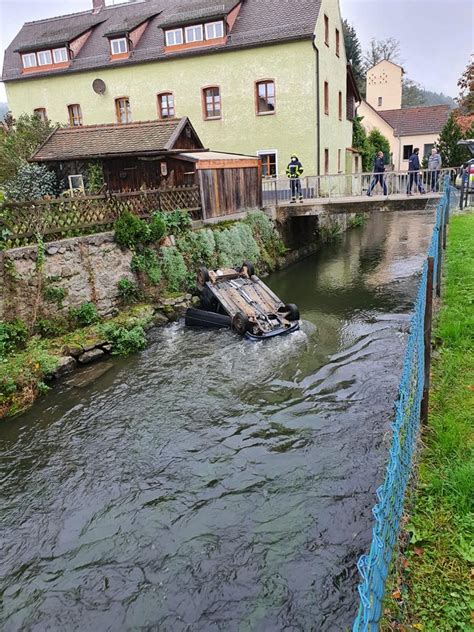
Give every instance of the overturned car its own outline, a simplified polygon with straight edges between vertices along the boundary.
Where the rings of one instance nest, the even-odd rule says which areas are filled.
[[[283,303],[255,274],[253,263],[246,261],[239,270],[229,268],[214,270],[209,270],[203,267],[198,270],[197,285],[200,292],[200,303],[198,308],[189,308],[186,313],[185,321],[187,326],[207,328],[231,328],[239,334],[251,340],[259,340],[293,332],[299,329],[299,311],[296,305]]]

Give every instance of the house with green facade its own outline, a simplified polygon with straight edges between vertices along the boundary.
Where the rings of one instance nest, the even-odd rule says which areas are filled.
[[[205,146],[219,151],[261,156],[263,176],[284,175],[291,154],[297,153],[308,175],[352,171],[351,156],[352,124],[358,95],[346,57],[338,0],[297,0],[293,2],[262,0],[140,0],[110,4],[105,0],[91,0],[91,9],[78,13],[26,23],[6,50],[2,78],[5,83],[9,107],[14,117],[27,112],[69,126],[126,125],[132,122],[188,117]]]

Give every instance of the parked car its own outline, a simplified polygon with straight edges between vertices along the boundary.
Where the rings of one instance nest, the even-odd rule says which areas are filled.
[[[474,181],[474,158],[472,158],[461,167],[458,174],[457,174],[455,182],[455,186],[460,189],[462,185],[462,181],[464,177],[465,185],[466,185],[470,177]]]
[[[187,326],[208,328],[213,327],[221,328],[228,327],[248,339],[259,340],[293,332],[299,329],[299,311],[296,305],[283,303],[255,274],[252,262],[245,261],[240,269],[225,268],[212,271],[202,266],[198,272],[197,285],[201,292],[199,308],[188,308],[185,320]]]

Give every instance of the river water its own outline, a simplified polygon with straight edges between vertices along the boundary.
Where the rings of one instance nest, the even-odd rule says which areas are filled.
[[[0,629],[7,631],[79,630],[236,631],[340,631],[348,629],[356,612],[357,558],[368,549],[375,487],[381,482],[390,438],[389,424],[401,369],[410,313],[434,218],[426,213],[375,214],[362,228],[354,229],[310,258],[266,279],[283,300],[299,304],[303,320],[301,332],[262,343],[247,343],[228,331],[192,331],[178,323],[154,332],[154,341],[144,353],[112,363],[104,374],[87,381],[87,371],[59,384],[27,414],[0,424],[1,544],[0,575]]]

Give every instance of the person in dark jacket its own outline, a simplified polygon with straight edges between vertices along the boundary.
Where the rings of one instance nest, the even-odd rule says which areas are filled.
[[[291,203],[296,203],[296,196],[298,195],[300,202],[303,202],[303,198],[300,177],[304,170],[302,165],[297,156],[294,153],[291,157],[291,160],[287,167],[286,172],[289,179],[290,177],[291,199]]]
[[[382,151],[379,151],[376,156],[374,160],[374,169],[373,167],[374,175],[371,184],[367,192],[367,196],[371,196],[373,190],[378,182],[382,188],[384,196],[388,194],[387,190],[387,186],[384,177],[385,168],[384,155]]]
[[[407,189],[407,195],[412,195],[412,191],[413,183],[415,183],[420,193],[424,193],[425,192],[421,181],[419,177],[420,166],[419,155],[419,148],[415,148],[409,159],[409,165],[408,167],[409,177]]]

